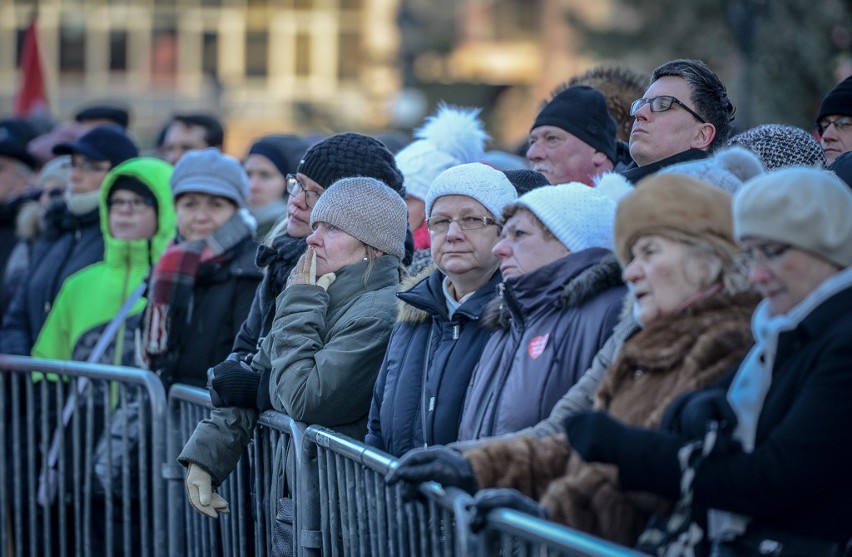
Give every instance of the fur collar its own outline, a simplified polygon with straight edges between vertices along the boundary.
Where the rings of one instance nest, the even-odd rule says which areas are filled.
[[[415,324],[427,322],[430,318],[430,314],[426,311],[416,307],[398,298],[397,301],[397,322]],[[405,278],[402,282],[400,288],[400,292],[407,292],[422,281],[425,280],[437,271],[437,267],[431,264],[415,275]]]
[[[571,278],[566,282],[559,297],[558,305],[563,308],[577,307],[608,289],[622,285],[621,268],[613,254],[607,254],[598,261]],[[490,301],[483,317],[483,327],[494,330],[509,329],[511,321],[511,311],[504,302],[505,286],[501,283],[498,295]]]

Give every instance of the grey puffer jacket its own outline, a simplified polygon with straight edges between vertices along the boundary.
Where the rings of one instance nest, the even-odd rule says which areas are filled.
[[[374,384],[396,316],[396,293],[399,287],[399,259],[385,254],[376,260],[365,285],[363,279],[368,262],[359,262],[342,269],[327,290],[315,285],[296,285],[285,288],[277,300],[277,309],[271,332],[264,340],[251,366],[259,372],[266,367],[273,371],[270,387],[273,406],[298,421],[325,426],[355,438],[363,438]],[[258,417],[257,410],[228,407],[214,409],[210,418],[201,421],[178,457],[180,463],[187,466],[191,463],[199,464],[211,474],[216,485],[220,484],[234,468],[250,438]]]
[[[524,275],[505,279],[501,296],[493,300],[485,315],[486,325],[496,326],[476,367],[465,401],[459,435],[460,441],[509,433],[531,426],[548,416],[554,405],[578,380],[589,367],[595,355],[610,335],[618,319],[626,290],[621,279],[620,267],[610,251],[599,248],[591,248],[567,256]]]

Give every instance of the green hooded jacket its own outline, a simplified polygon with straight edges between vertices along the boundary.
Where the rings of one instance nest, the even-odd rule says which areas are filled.
[[[143,157],[126,161],[110,171],[101,186],[99,199],[100,223],[105,242],[103,261],[91,265],[70,276],[63,285],[32,350],[33,357],[61,360],[86,361],[102,333],[119,312],[125,302],[147,277],[151,269],[176,234],[176,216],[169,182],[173,166],[159,159]],[[109,230],[108,195],[115,180],[122,175],[135,177],[147,185],[157,201],[158,228],[150,240],[120,240],[113,237]],[[141,296],[135,303],[98,363],[135,366],[133,337],[147,301]]]

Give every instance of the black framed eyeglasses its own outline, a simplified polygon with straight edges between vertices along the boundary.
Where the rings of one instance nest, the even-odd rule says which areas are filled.
[[[670,110],[675,103],[684,109],[693,116],[700,122],[705,124],[709,123],[700,115],[674,96],[665,95],[649,98],[641,98],[634,101],[631,106],[630,116],[634,116],[645,104],[649,105],[651,112],[664,112]]]
[[[485,228],[486,226],[498,224],[496,220],[490,217],[482,216],[466,216],[455,219],[451,219],[445,216],[437,216],[426,219],[426,226],[431,232],[438,233],[444,233],[449,230],[450,223],[454,222],[463,230],[472,230]]]
[[[309,208],[313,208],[318,200],[322,193],[314,190],[307,190],[294,174],[287,174],[286,179],[286,189],[288,194],[293,196],[297,195],[301,192],[304,192],[305,202]]]
[[[834,125],[837,132],[839,133],[843,133],[852,127],[852,118],[846,116],[842,116],[832,119],[827,117],[820,120],[817,124],[817,130],[820,136],[822,136],[829,126]]]

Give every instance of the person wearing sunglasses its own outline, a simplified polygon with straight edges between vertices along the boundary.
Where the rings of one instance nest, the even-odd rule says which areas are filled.
[[[706,157],[708,153],[724,145],[728,138],[735,109],[728,97],[726,89],[715,73],[702,61],[681,59],[668,62],[655,69],[651,76],[650,85],[643,96],[632,103],[631,110],[634,120],[629,142],[630,154],[634,162],[623,171],[624,176],[634,183],[666,166]]]
[[[816,120],[816,130],[820,136],[821,144],[824,150],[827,164],[831,165],[838,156],[848,151],[852,151],[852,75],[835,86],[822,100]]]

